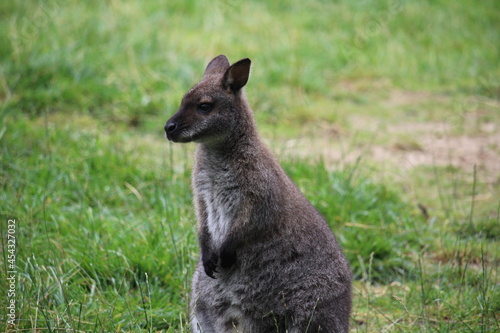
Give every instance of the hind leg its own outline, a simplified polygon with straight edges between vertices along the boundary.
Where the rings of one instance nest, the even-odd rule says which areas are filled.
[[[199,265],[193,277],[192,289],[190,306],[191,314],[191,326],[194,333],[222,333],[245,332],[240,329],[241,321],[241,312],[238,307],[233,305],[230,297],[224,292],[228,289],[224,286],[220,285],[220,281],[207,277],[201,265]]]
[[[199,296],[194,295],[194,291],[192,295],[198,298],[193,299],[191,303],[191,325],[193,333],[217,333],[216,327],[213,319],[214,315],[210,313],[210,309],[207,308],[207,304],[200,299]]]
[[[242,333],[265,332],[278,332],[274,330],[270,331],[269,329],[269,325],[265,325],[262,321],[257,320],[251,316],[243,314],[239,306],[234,305],[229,305],[229,302],[225,302],[215,305],[210,302],[204,302],[202,297],[200,297],[192,303],[191,318],[191,325],[194,333]]]
[[[255,326],[253,322],[244,317],[239,309],[234,307],[230,307],[221,312],[219,311],[213,311],[204,307],[200,301],[198,307],[192,312],[191,321],[193,332],[198,333],[236,333],[259,332],[262,330],[255,330]]]
[[[199,264],[193,275],[192,286],[191,298],[190,303],[190,316],[191,326],[192,332],[197,333],[217,333],[213,321],[214,315],[210,313],[211,308],[210,304],[207,303],[208,297],[205,293],[202,293],[203,288],[202,288],[201,284],[203,277],[201,274],[200,269],[202,269],[201,265]]]

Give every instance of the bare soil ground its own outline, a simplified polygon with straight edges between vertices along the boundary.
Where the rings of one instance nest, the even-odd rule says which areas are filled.
[[[491,184],[500,184],[500,125],[498,121],[500,113],[500,102],[490,100],[488,106],[491,117],[476,119],[485,113],[478,110],[478,103],[472,102],[468,105],[475,109],[468,113],[459,130],[453,122],[437,121],[416,121],[402,117],[398,117],[397,123],[392,123],[387,119],[378,119],[363,115],[351,115],[348,120],[352,128],[347,131],[336,127],[336,125],[324,125],[313,135],[308,134],[285,143],[285,153],[314,158],[320,156],[329,163],[340,164],[351,163],[359,158],[392,170],[407,171],[418,166],[442,166],[457,168],[472,175],[475,165],[479,181]],[[395,91],[390,93],[382,105],[387,108],[393,108],[420,103],[434,99],[437,103],[444,102],[446,98],[441,96],[433,96],[428,93],[419,93]],[[377,141],[382,136],[387,139]],[[370,135],[375,139],[370,141]]]

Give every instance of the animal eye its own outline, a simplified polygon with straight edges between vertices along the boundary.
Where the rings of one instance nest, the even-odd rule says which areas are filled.
[[[198,109],[203,113],[207,113],[211,111],[212,107],[212,104],[208,103],[202,103],[198,105]]]

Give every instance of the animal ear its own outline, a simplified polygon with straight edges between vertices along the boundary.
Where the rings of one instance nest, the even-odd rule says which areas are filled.
[[[204,76],[212,74],[217,74],[217,73],[221,74],[225,72],[228,68],[230,65],[228,58],[224,55],[219,55],[210,61],[205,70]]]
[[[251,61],[247,58],[240,60],[229,67],[226,71],[224,75],[223,81],[223,85],[225,89],[229,89],[235,92],[239,91],[243,87],[245,86],[249,78]]]

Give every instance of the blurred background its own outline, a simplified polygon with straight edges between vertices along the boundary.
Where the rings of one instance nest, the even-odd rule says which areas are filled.
[[[190,277],[197,258],[196,226],[192,207],[189,176],[194,146],[166,143],[162,126],[177,109],[184,93],[199,80],[209,59],[225,53],[232,62],[245,57],[252,59],[252,73],[246,92],[263,136],[297,184],[329,222],[347,254],[356,277],[352,331],[493,332],[499,328],[500,301],[498,283],[500,224],[500,2],[493,0],[470,2],[417,0],[359,1],[261,1],[255,0],[175,1],[118,1],[29,0],[0,2],[0,212],[2,216],[2,276],[8,272],[7,221],[16,218],[16,325],[4,323],[6,330],[69,331],[189,331],[187,308]],[[13,299],[2,286],[0,300]],[[0,314],[7,319],[5,307]]]

